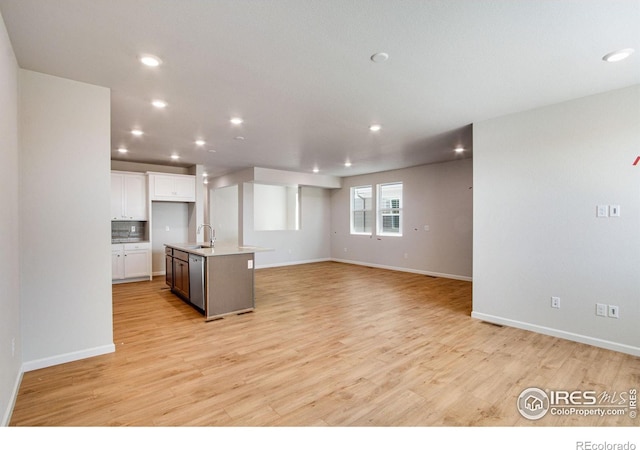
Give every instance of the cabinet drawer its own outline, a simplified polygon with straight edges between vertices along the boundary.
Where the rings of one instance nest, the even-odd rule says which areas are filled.
[[[173,252],[173,253],[174,258],[180,259],[188,263],[189,253],[174,249]]]
[[[165,254],[169,256],[172,256],[173,254],[173,248],[167,247],[165,247]]]
[[[150,243],[148,242],[141,242],[137,243],[130,243],[124,244],[124,250],[145,250],[150,249]]]

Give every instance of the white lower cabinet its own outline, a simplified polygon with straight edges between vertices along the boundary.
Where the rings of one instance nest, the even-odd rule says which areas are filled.
[[[151,273],[150,266],[151,252],[150,243],[147,242],[143,243],[112,244],[112,281],[138,280],[142,278],[151,278]]]

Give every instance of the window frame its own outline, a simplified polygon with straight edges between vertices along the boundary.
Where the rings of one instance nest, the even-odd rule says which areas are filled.
[[[373,221],[375,217],[373,206],[373,202],[374,192],[373,185],[368,185],[352,186],[350,189],[350,234],[354,235],[373,236],[374,225]],[[369,208],[367,208],[366,201],[367,200],[363,199],[363,207],[359,209],[356,209],[355,200],[356,192],[361,189],[369,189],[371,197]],[[363,216],[363,220],[362,229],[365,231],[360,231],[356,230],[355,217],[355,212],[361,212]],[[366,231],[367,213],[369,218],[372,222],[369,227],[369,231]]]
[[[378,236],[393,237],[403,237],[403,193],[404,187],[402,181],[397,182],[381,183],[377,185],[376,194],[376,233]],[[384,221],[385,217],[396,218],[398,223],[398,231],[384,231]],[[383,191],[385,187],[390,187],[392,186],[400,189],[400,194],[398,198],[394,198],[389,196],[385,197]],[[388,206],[381,204],[388,199],[390,200],[390,205]],[[397,206],[394,207],[393,202],[397,199]]]

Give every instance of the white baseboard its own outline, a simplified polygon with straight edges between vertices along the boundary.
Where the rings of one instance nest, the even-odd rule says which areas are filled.
[[[0,427],[8,427],[9,425],[12,414],[18,394],[24,371],[22,367],[17,376],[11,393],[10,400],[5,411],[3,412],[2,422],[0,422]]]
[[[103,346],[91,348],[45,358],[24,362],[22,368],[23,372],[27,372],[43,368],[92,357],[115,352],[115,344],[109,344]]]
[[[640,348],[628,345],[574,333],[510,319],[472,311],[471,315],[472,317],[483,321],[495,324],[508,326],[560,338],[593,346],[636,356],[640,356]]]
[[[331,261],[350,264],[359,265],[369,267],[398,271],[418,274],[442,278],[445,278],[472,282],[472,277],[443,273],[420,270],[400,267],[383,265],[365,262],[332,258]]]
[[[322,262],[332,261],[332,258],[322,258],[320,259],[307,260],[295,261],[291,261],[279,263],[268,264],[260,265],[256,265],[256,269],[272,268],[279,267],[307,264]]]

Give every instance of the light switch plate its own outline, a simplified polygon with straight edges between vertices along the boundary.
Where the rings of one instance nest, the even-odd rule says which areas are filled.
[[[612,217],[620,217],[620,205],[610,205],[609,208],[609,216]]]
[[[597,205],[597,217],[608,217],[608,206],[606,205]]]

